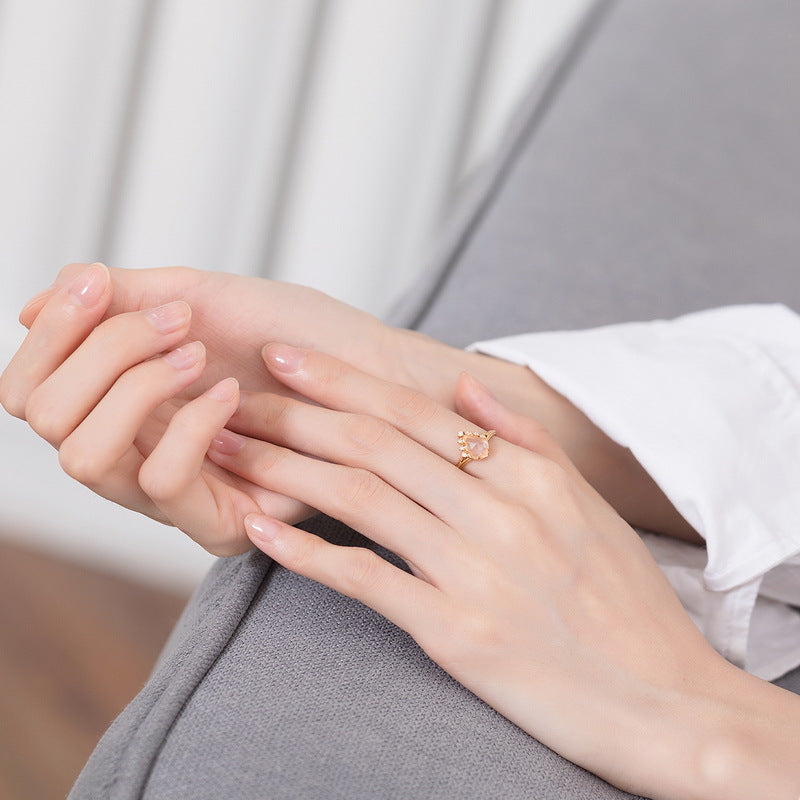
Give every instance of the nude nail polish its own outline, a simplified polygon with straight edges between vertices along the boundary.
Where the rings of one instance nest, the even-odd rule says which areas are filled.
[[[104,292],[108,283],[109,275],[107,268],[103,264],[97,263],[91,265],[85,270],[70,284],[68,292],[74,303],[85,308],[90,308],[97,304]]]
[[[246,441],[245,437],[223,428],[212,441],[211,448],[217,452],[224,455],[236,455],[242,448]]]
[[[245,525],[252,538],[257,541],[270,542],[276,538],[280,531],[280,525],[275,521],[263,516],[258,515],[248,516],[245,520]]]
[[[191,312],[189,305],[183,301],[174,301],[164,305],[148,310],[145,315],[158,331],[165,334],[175,331],[183,325],[189,319]]]
[[[204,346],[199,342],[193,342],[168,352],[163,356],[164,360],[177,369],[182,370],[190,368],[199,362],[203,355],[205,350]]]
[[[283,344],[277,344],[275,345],[268,345],[263,352],[265,360],[271,367],[281,372],[289,373],[297,371],[306,356],[306,351]]]
[[[207,396],[220,402],[226,402],[233,399],[236,395],[238,391],[238,382],[235,378],[231,377],[223,380],[211,387],[206,393]]]

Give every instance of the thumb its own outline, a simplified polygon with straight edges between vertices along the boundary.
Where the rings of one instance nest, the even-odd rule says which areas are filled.
[[[52,285],[34,296],[28,301],[19,314],[19,322],[27,328],[30,328],[41,310],[53,294],[57,290],[70,283],[75,277],[86,269],[91,264],[75,262],[67,265],[61,269]]]
[[[124,312],[137,311],[156,306],[178,299],[186,299],[186,294],[189,289],[201,282],[201,272],[182,267],[169,267],[145,269],[127,269],[116,267],[109,267],[113,294],[111,302],[105,316],[109,317]],[[23,325],[29,328],[54,291],[69,283],[80,272],[86,268],[88,264],[74,263],[66,266],[60,271],[53,286],[32,298],[20,313],[19,320]]]
[[[514,411],[505,406],[479,381],[468,373],[462,372],[456,384],[454,403],[458,413],[486,430],[495,430],[498,436],[507,441],[525,448],[552,460],[575,477],[581,474],[557,442],[541,423],[532,418]]]

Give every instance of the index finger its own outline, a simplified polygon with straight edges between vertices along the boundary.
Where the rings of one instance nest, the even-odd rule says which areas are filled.
[[[56,289],[39,312],[22,344],[0,377],[0,403],[12,415],[24,419],[26,402],[32,390],[54,371],[100,321],[111,300],[110,275],[105,265],[97,263],[88,266],[68,283]]]

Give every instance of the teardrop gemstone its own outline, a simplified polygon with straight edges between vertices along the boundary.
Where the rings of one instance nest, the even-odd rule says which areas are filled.
[[[489,452],[489,445],[486,437],[474,434],[468,434],[463,437],[463,443],[462,452],[474,460],[480,460],[487,457]]]

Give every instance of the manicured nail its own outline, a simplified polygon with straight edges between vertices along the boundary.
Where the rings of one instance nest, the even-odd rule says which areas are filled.
[[[212,441],[211,448],[222,455],[236,455],[242,448],[246,442],[246,438],[227,429],[222,429]]]
[[[178,329],[189,319],[191,312],[189,305],[183,301],[174,301],[153,309],[146,312],[146,316],[159,332],[164,334],[172,332]]]
[[[109,280],[108,269],[102,264],[96,263],[91,265],[78,276],[70,285],[68,290],[73,302],[85,308],[90,308],[97,304],[106,288]]]
[[[205,352],[205,348],[201,342],[193,342],[180,347],[165,354],[163,358],[176,369],[183,370],[190,368],[199,362],[202,358]]]
[[[238,381],[232,376],[221,381],[207,390],[206,395],[211,398],[220,402],[227,402],[233,399],[238,394]]]
[[[274,540],[280,532],[281,528],[280,524],[273,520],[267,517],[259,515],[249,515],[245,520],[245,526],[249,537],[257,543],[259,541],[266,542],[270,542]]]
[[[306,351],[288,345],[280,344],[271,344],[264,347],[262,352],[266,363],[278,371],[286,373],[296,372],[307,355]]]
[[[469,373],[463,371],[462,375],[469,388],[469,390],[473,396],[480,400],[490,400],[496,402],[496,398],[486,386],[476,378]]]

